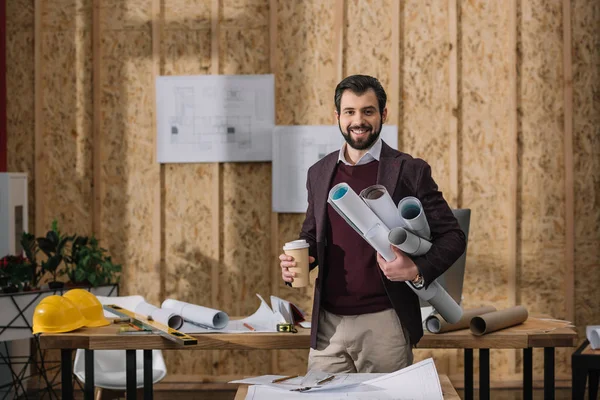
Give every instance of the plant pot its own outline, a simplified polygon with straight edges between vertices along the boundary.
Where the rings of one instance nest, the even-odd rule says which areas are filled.
[[[60,289],[64,287],[64,282],[54,281],[53,282],[49,282],[48,285],[50,289]]]
[[[13,285],[11,286],[9,286],[2,288],[2,292],[5,293],[14,293],[18,292],[18,287],[17,287]]]

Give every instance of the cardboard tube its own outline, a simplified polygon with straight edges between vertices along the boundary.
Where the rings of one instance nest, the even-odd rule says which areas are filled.
[[[522,323],[526,321],[528,317],[527,309],[523,306],[517,306],[502,310],[489,313],[474,317],[470,323],[470,330],[474,335],[479,336]]]
[[[469,328],[470,322],[472,318],[484,314],[496,311],[496,308],[491,306],[486,306],[468,310],[464,310],[461,319],[456,323],[452,324],[447,322],[439,315],[432,315],[427,318],[425,324],[428,331],[432,333],[441,333],[464,329]]]

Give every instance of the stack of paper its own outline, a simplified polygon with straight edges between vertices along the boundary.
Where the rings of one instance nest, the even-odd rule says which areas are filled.
[[[315,400],[328,399],[383,400],[395,399],[428,400],[442,400],[443,396],[438,374],[433,359],[429,358],[406,368],[389,374],[340,374],[330,375],[320,372],[310,372],[304,377],[299,377],[279,383],[271,383],[276,379],[282,376],[268,375],[229,382],[255,385],[249,387],[246,400],[269,400],[310,398]],[[326,378],[334,377],[323,384],[316,383]]]

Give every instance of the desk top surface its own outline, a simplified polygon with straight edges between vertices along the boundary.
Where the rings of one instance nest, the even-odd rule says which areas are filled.
[[[204,334],[190,335],[198,339],[198,344],[193,346],[180,346],[158,335],[118,335],[117,330],[122,325],[112,324],[108,326],[96,328],[83,328],[67,333],[43,334],[39,337],[42,349],[88,349],[95,350],[118,349],[184,349],[211,350],[242,350],[261,349],[265,350],[286,349],[308,349],[310,345],[310,329],[298,328],[298,334],[282,333]],[[464,348],[515,349],[533,347],[574,347],[578,336],[573,328],[564,327],[564,323],[538,318],[530,317],[525,323],[481,336],[473,336],[468,329],[440,334],[425,333],[417,348]]]
[[[454,387],[452,385],[449,379],[446,375],[439,375],[440,383],[442,388],[443,396],[444,400],[460,400],[460,398]],[[238,389],[234,400],[244,400],[246,396],[248,389],[248,385],[240,385]]]

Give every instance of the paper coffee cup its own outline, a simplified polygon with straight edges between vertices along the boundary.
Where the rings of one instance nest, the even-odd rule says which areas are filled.
[[[296,263],[296,266],[288,269],[296,274],[292,283],[292,287],[305,287],[309,285],[309,244],[304,240],[296,240],[291,242],[287,242],[283,248],[285,254],[293,257]]]

